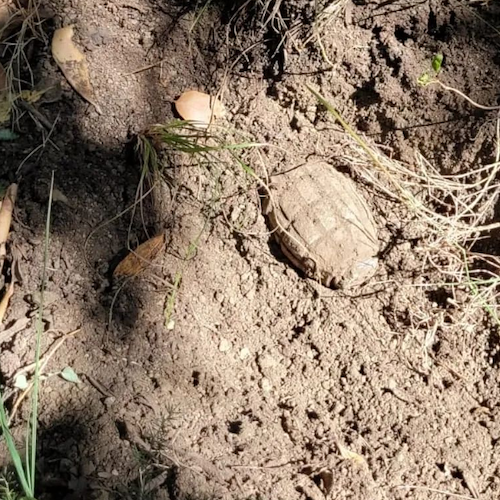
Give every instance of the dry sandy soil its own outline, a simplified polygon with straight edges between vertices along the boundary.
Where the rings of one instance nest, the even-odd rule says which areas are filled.
[[[74,23],[77,42],[86,55],[102,115],[70,88],[50,56],[49,42],[36,41],[31,62],[36,81],[62,82],[61,99],[36,105],[51,123],[58,119],[46,147],[25,159],[45,135],[27,114],[19,122],[19,140],[0,143],[0,181],[21,183],[10,245],[18,251],[22,276],[6,319],[6,327],[32,314],[41,280],[43,235],[52,170],[59,195],[54,203],[48,271],[45,352],[60,337],[78,328],[50,360],[49,373],[71,365],[83,382],[75,386],[56,376],[45,381],[41,395],[39,455],[39,499],[271,499],[275,500],[500,499],[500,338],[498,329],[481,307],[462,320],[470,295],[464,290],[458,299],[447,286],[418,286],[433,281],[432,271],[425,268],[421,237],[407,228],[401,208],[358,180],[345,157],[347,139],[306,87],[307,83],[322,92],[352,125],[395,158],[412,162],[416,149],[443,172],[457,173],[494,160],[495,113],[477,109],[455,94],[435,87],[421,88],[416,82],[436,52],[444,53],[442,79],[482,104],[497,105],[500,76],[499,33],[500,9],[496,3],[453,0],[348,0],[342,13],[305,46],[314,26],[314,1],[283,0],[279,14],[262,29],[261,12],[246,9],[232,18],[236,6],[154,0],[61,0],[46,6],[53,15],[44,25],[48,41],[56,27]],[[327,161],[354,179],[374,212],[382,248],[377,275],[364,287],[351,291],[329,290],[304,277],[281,254],[262,216],[256,184],[233,164],[205,168],[171,161],[159,204],[147,203],[130,225],[130,212],[91,232],[133,204],[140,175],[138,161],[130,152],[130,140],[145,127],[173,119],[172,101],[186,88],[220,94],[228,112],[222,125],[237,137],[268,144],[247,156],[256,172],[274,174],[313,158]],[[133,247],[159,231],[167,235],[167,247],[148,271],[118,291],[109,275],[131,240]],[[33,323],[1,343],[1,381],[10,386],[15,372],[33,360]],[[163,315],[176,274],[182,277],[168,329]],[[20,438],[29,407],[23,403],[14,420],[14,434]],[[493,233],[482,248],[498,253],[498,241]],[[189,245],[197,241],[196,253],[186,260]]]

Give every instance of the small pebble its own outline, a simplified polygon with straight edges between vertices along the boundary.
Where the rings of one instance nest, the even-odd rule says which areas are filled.
[[[239,354],[240,359],[243,360],[247,359],[250,355],[251,354],[249,349],[247,347],[243,347],[245,348],[242,348]]]
[[[220,343],[219,348],[220,352],[227,352],[231,350],[231,344],[228,340],[224,339],[222,339]]]
[[[108,408],[112,406],[115,402],[116,401],[115,397],[111,396],[104,398],[104,405]]]
[[[272,385],[268,378],[263,378],[260,383],[261,388],[263,391],[267,393],[271,391],[272,389]]]

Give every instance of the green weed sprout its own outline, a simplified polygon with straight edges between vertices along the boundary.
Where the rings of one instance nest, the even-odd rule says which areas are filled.
[[[431,61],[431,70],[425,72],[418,78],[417,83],[421,86],[426,86],[435,82],[441,70],[444,56],[440,53],[436,53],[433,57]]]
[[[425,87],[435,84],[440,86],[443,89],[455,93],[475,107],[487,111],[500,110],[500,106],[488,106],[477,103],[465,94],[454,87],[449,86],[443,83],[438,77],[442,68],[443,58],[443,54],[438,53],[433,56],[431,63],[432,69],[423,73],[417,80],[418,85]]]

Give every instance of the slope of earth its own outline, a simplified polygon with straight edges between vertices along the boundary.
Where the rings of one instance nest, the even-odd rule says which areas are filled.
[[[461,172],[494,161],[495,113],[475,108],[457,94],[437,86],[419,87],[417,81],[437,52],[445,54],[441,79],[483,105],[497,105],[500,37],[493,27],[500,17],[496,5],[465,6],[459,1],[347,2],[342,13],[325,27],[314,26],[310,2],[282,0],[280,14],[288,27],[297,19],[303,24],[286,37],[275,17],[262,33],[243,31],[244,18],[226,38],[226,17],[217,4],[184,10],[170,2],[81,0],[55,3],[46,34],[63,25],[75,24],[76,42],[86,54],[102,115],[78,97],[63,79],[43,42],[39,44],[34,74],[63,86],[63,98],[40,109],[55,126],[44,146],[28,156],[42,141],[42,133],[24,116],[19,141],[1,144],[0,171],[4,183],[20,180],[20,189],[11,241],[19,256],[22,278],[8,312],[6,327],[34,312],[43,264],[42,246],[51,172],[57,189],[49,254],[44,352],[60,337],[75,330],[49,362],[48,373],[71,365],[83,382],[75,386],[55,376],[45,380],[41,394],[39,455],[40,499],[114,498],[319,500],[324,498],[361,500],[471,498],[500,498],[500,364],[498,331],[481,308],[467,315],[445,287],[420,287],[424,251],[402,221],[402,209],[359,182],[360,191],[374,211],[382,248],[378,274],[362,289],[347,292],[325,289],[290,266],[275,244],[262,216],[257,186],[232,164],[211,171],[181,160],[169,170],[171,182],[163,186],[160,204],[147,203],[131,225],[129,213],[115,218],[134,203],[140,175],[138,162],[128,153],[129,138],[149,125],[173,118],[172,101],[186,88],[220,94],[227,110],[225,128],[266,146],[248,156],[260,176],[278,173],[311,159],[325,160],[355,179],[344,158],[347,140],[306,87],[306,83],[321,91],[353,126],[382,145],[392,156],[411,162],[417,149],[444,172]],[[167,235],[166,250],[146,273],[117,289],[109,275],[130,240],[133,246],[160,231]],[[32,322],[1,345],[1,379],[10,385],[16,372],[32,361]],[[20,439],[29,407],[23,403],[15,417],[14,435]],[[174,311],[165,328],[165,307],[175,291]],[[222,188],[216,203],[206,202],[217,188]],[[303,41],[317,28],[317,35],[304,46]],[[465,292],[461,300],[464,308],[471,300]],[[2,447],[2,466],[8,462]]]

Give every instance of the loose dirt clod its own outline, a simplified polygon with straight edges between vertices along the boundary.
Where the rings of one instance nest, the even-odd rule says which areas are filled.
[[[269,216],[269,223],[276,235],[282,250],[292,263],[302,270],[310,277],[318,279],[327,286],[346,287],[361,284],[371,277],[376,270],[378,246],[375,225],[368,206],[356,191],[354,183],[325,163],[309,163],[274,178],[264,207]]]

